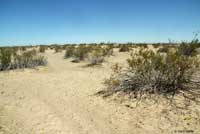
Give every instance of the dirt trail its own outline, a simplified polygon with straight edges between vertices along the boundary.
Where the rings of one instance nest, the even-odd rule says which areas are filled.
[[[141,120],[137,118],[137,111],[133,111],[133,110],[115,103],[106,101],[101,98],[93,95],[98,91],[103,88],[102,83],[105,77],[109,76],[111,63],[104,63],[103,67],[86,68],[82,67],[85,63],[74,64],[70,62],[70,59],[66,60],[63,59],[63,53],[55,54],[49,50],[46,54],[48,58],[49,63],[47,67],[41,67],[37,70],[30,69],[5,72],[0,72],[0,134],[76,134],[120,134],[149,133],[159,133],[163,131],[155,131],[155,124],[151,124],[152,120],[147,121],[145,126],[143,123],[136,123]],[[125,53],[118,56],[120,64],[124,62],[127,56]],[[111,56],[110,61],[115,62],[115,58]]]

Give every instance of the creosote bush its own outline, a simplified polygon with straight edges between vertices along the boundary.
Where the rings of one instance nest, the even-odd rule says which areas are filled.
[[[113,51],[114,45],[108,45],[104,48],[100,48],[102,49],[103,56],[109,56],[113,55]]]
[[[54,48],[55,53],[62,52],[63,49],[62,46],[55,45]]]
[[[119,46],[120,48],[119,47],[119,52],[128,52],[130,50],[129,45],[125,44]]]
[[[144,98],[151,98],[152,95],[164,96],[168,99],[178,94],[182,94],[184,98],[194,100],[199,97],[200,93],[200,80],[195,80],[195,76],[199,69],[199,61],[197,57],[193,55],[187,55],[183,54],[179,47],[176,51],[168,51],[164,54],[160,53],[157,53],[147,49],[140,49],[140,51],[131,55],[131,58],[127,60],[129,68],[123,69],[116,64],[113,69],[113,74],[107,79],[105,81],[106,90],[101,91],[97,94],[103,94],[104,97],[109,96],[117,92],[123,92],[128,94],[135,98],[139,99]]]
[[[104,60],[104,50],[103,52],[104,49],[99,48],[98,50],[98,48],[92,51],[92,52],[88,54],[88,59],[90,63],[89,65],[96,65],[101,64]]]
[[[0,51],[0,70],[5,70],[6,69],[10,66],[12,55],[12,50],[8,48],[1,48]]]
[[[65,52],[64,58],[69,58],[73,56],[75,49],[75,47],[73,46],[67,46]]]
[[[79,45],[75,50],[73,56],[74,59],[78,61],[86,60],[85,59],[87,56],[89,51],[90,53],[91,49],[91,48],[85,45]]]
[[[151,45],[155,48],[158,48],[162,46],[162,44],[160,43],[154,43]]]
[[[104,57],[107,56],[111,56],[113,53],[113,45],[104,46],[96,44],[91,44],[87,45],[85,44],[81,44],[78,46],[66,46],[66,50],[65,53],[64,58],[73,58],[72,62],[77,62],[75,63],[82,61],[87,60],[89,61],[89,65],[95,65],[100,64],[104,61]]]
[[[178,49],[179,53],[182,55],[189,56],[193,56],[197,54],[197,49],[198,47],[199,49],[200,45],[198,41],[198,39],[194,39],[194,41],[193,39],[191,43],[183,42],[181,44],[179,48]]]
[[[169,52],[169,47],[168,46],[164,46],[160,48],[159,48],[157,52],[161,53],[165,53]]]
[[[23,47],[20,47],[21,51],[26,51],[26,47],[25,46],[21,46]]]
[[[40,45],[39,50],[40,53],[44,53],[46,49],[45,46],[41,46]]]
[[[20,53],[17,53],[14,49],[10,48],[1,48],[0,51],[0,69],[1,71],[4,70],[18,69],[23,68],[31,68],[42,65],[46,65],[47,63],[47,61],[45,57],[37,54],[37,53],[35,49],[27,51],[24,51]]]

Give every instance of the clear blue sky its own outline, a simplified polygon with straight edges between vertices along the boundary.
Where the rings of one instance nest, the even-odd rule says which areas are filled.
[[[169,38],[178,41],[192,39],[194,35],[193,32],[200,30],[200,0],[0,0],[0,45],[17,45],[40,44],[63,43],[104,42],[167,42]]]

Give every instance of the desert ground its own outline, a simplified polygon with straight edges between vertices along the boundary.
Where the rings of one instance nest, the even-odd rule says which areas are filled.
[[[134,134],[139,133],[143,134],[176,133],[185,133],[200,134],[200,106],[194,104],[190,105],[189,110],[173,110],[161,104],[137,104],[134,102],[123,100],[119,100],[114,97],[105,99],[100,96],[95,95],[96,93],[104,88],[103,82],[111,73],[111,67],[114,63],[118,63],[122,65],[126,65],[126,60],[129,56],[129,53],[120,53],[115,51],[113,56],[106,58],[106,61],[101,66],[85,67],[85,62],[77,63],[71,63],[69,59],[63,59],[64,52],[55,54],[53,50],[47,50],[44,55],[48,58],[48,65],[43,67],[39,67],[35,69],[25,69],[6,71],[0,72],[0,134]]]

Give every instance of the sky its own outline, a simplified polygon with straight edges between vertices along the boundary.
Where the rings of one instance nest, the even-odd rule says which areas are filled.
[[[118,43],[129,42],[144,42],[148,43],[157,42],[168,42],[168,40],[176,41],[191,40],[194,36],[194,32],[198,32],[200,29],[200,0],[0,0],[0,46],[7,45],[25,45],[48,44],[59,43],[57,44],[70,43],[83,43],[114,42]]]

